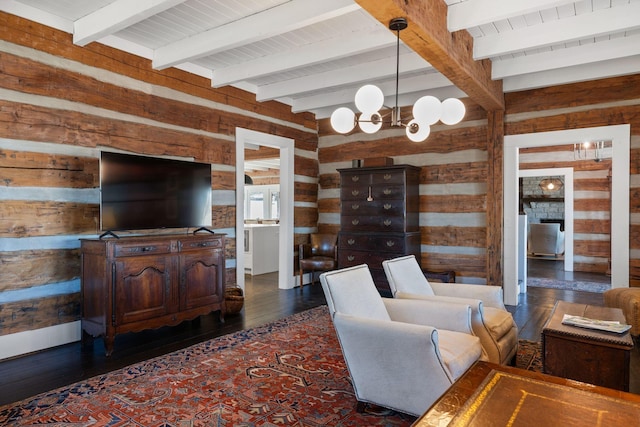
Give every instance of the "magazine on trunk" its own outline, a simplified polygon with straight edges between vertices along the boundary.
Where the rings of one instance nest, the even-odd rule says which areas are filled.
[[[627,331],[631,328],[631,325],[622,324],[618,321],[611,321],[592,319],[584,317],[564,314],[562,324],[610,332],[621,334]]]

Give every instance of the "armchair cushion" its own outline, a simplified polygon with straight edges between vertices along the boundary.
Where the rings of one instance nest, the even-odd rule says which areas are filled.
[[[446,367],[452,378],[458,378],[476,361],[480,358],[481,354],[479,346],[469,350],[469,334],[446,330],[442,329],[438,329],[438,344],[439,350]]]
[[[513,318],[509,312],[491,307],[485,307],[483,315],[486,324],[489,330],[491,335],[499,339],[505,336],[513,327]]]
[[[332,269],[336,267],[336,262],[332,257],[320,256],[312,256],[300,260],[300,265],[303,270],[325,271]]]

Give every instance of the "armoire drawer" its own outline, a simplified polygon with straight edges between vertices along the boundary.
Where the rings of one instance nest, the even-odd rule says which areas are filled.
[[[344,250],[339,252],[338,260],[340,268],[363,264],[367,264],[370,269],[377,268],[382,268],[382,261],[395,258],[395,257],[403,255],[389,252],[374,252],[368,251]]]
[[[363,251],[392,252],[403,253],[408,249],[406,244],[407,242],[404,234],[396,235],[378,235],[360,234],[340,233],[339,238],[339,249],[346,251],[354,250]]]
[[[341,215],[350,216],[356,215],[363,216],[404,216],[405,208],[404,204],[402,200],[382,200],[370,202],[359,200],[348,200],[341,203]]]
[[[405,223],[404,216],[385,216],[375,215],[371,216],[341,215],[341,230],[345,231],[362,232],[401,232],[405,231]]]
[[[405,195],[404,186],[398,184],[380,185],[358,184],[356,185],[349,185],[341,187],[341,200],[350,200],[367,201],[367,199],[371,199],[371,201],[394,200],[404,200]]]

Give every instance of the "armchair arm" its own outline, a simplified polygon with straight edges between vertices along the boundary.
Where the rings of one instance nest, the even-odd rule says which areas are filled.
[[[471,309],[469,305],[439,300],[423,299],[400,299],[382,298],[390,318],[394,321],[429,326],[439,329],[444,329],[473,335],[471,323]]]
[[[377,402],[385,401],[389,403],[389,407],[407,408],[407,401],[416,401],[414,405],[425,408],[417,414],[424,412],[430,401],[435,401],[453,382],[438,351],[438,333],[434,328],[427,326],[355,317],[336,313],[333,320],[334,324],[356,392],[358,400]]]
[[[396,293],[396,299],[417,299],[449,304],[449,303],[469,305],[471,309],[473,318],[474,313],[480,313],[482,316],[483,310],[483,301],[477,299],[462,297],[457,297],[441,295],[424,295],[401,292]]]
[[[502,288],[497,286],[483,285],[475,285],[455,283],[456,284],[430,283],[433,290],[436,295],[440,296],[459,297],[477,299],[481,300],[486,307],[492,307],[504,310],[506,310],[503,300]]]
[[[301,260],[310,257],[312,252],[312,248],[311,244],[307,243],[303,244],[299,244],[299,259]]]

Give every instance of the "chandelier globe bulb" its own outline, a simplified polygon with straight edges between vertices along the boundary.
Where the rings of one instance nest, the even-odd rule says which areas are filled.
[[[442,116],[440,120],[445,124],[449,125],[453,125],[459,123],[464,117],[466,110],[464,103],[460,100],[456,98],[449,98],[442,101]]]
[[[371,84],[363,85],[356,93],[355,98],[355,104],[360,112],[372,114],[380,110],[384,103],[384,95],[381,89],[376,86]]]
[[[442,111],[443,110],[441,101],[433,96],[424,96],[418,99],[414,105],[412,111],[414,119],[428,125],[434,124],[441,119]]]
[[[330,121],[332,127],[335,131],[339,133],[344,134],[351,132],[355,127],[356,123],[355,118],[355,113],[350,109],[346,107],[340,107],[333,112],[331,116]]]
[[[413,142],[421,142],[427,139],[430,133],[430,126],[425,123],[421,123],[415,119],[413,119],[407,124],[405,132],[408,138]]]
[[[359,118],[358,121],[359,126],[362,131],[369,134],[373,134],[382,128],[382,118],[378,112],[373,113],[362,113]]]

